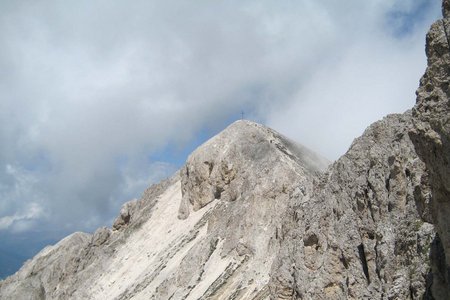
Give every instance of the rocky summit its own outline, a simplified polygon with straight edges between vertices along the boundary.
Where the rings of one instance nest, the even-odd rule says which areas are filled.
[[[126,203],[111,228],[100,228],[94,234],[74,233],[53,246],[44,249],[15,274],[0,282],[0,299],[450,299],[450,38],[450,0],[443,2],[443,18],[433,24],[426,38],[427,69],[418,87],[416,106],[403,114],[391,115],[371,125],[362,136],[355,140],[346,154],[331,165],[327,160],[269,128],[249,121],[237,121],[193,152],[182,169],[171,178],[148,188],[140,199]]]
[[[298,145],[274,131],[255,123],[247,121],[236,121],[221,133],[204,144],[190,155],[184,168],[170,179],[149,188],[140,200],[126,203],[115,221],[112,229],[100,228],[92,236],[82,233],[75,233],[53,246],[45,249],[29,262],[16,274],[2,282],[0,295],[2,299],[15,299],[19,297],[42,299],[201,299],[220,297],[224,299],[234,298],[261,299],[270,296],[271,267],[276,259],[283,240],[283,219],[292,204],[293,195],[313,192],[313,181],[317,181],[329,162],[303,147]]]

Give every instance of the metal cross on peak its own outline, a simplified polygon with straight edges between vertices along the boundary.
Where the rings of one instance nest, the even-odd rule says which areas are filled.
[[[244,120],[244,115],[245,115],[244,111],[241,111],[241,120]]]

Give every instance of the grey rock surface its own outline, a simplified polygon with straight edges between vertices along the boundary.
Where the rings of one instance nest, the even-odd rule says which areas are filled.
[[[21,269],[15,274],[0,282],[0,299],[45,299],[50,298],[54,295],[67,296],[66,291],[67,285],[61,285],[62,282],[70,282],[74,279],[72,275],[77,271],[78,265],[83,251],[88,246],[91,239],[91,235],[77,232],[65,238],[55,245],[46,247],[41,251],[31,260],[27,261]]]
[[[428,66],[417,91],[417,103],[411,111],[386,117],[370,126],[363,135],[355,140],[346,154],[328,167],[328,161],[270,129],[250,121],[237,121],[193,152],[182,169],[171,178],[147,189],[141,198],[124,204],[112,227],[98,229],[94,234],[76,233],[43,250],[13,275],[0,282],[0,299],[450,299],[450,137],[450,73],[450,0],[444,0],[442,7],[444,18],[433,24],[426,38]]]
[[[444,0],[442,5],[442,9],[443,17],[446,18],[450,17],[450,1],[448,0]]]
[[[428,174],[424,164],[418,157],[408,134],[412,124],[410,112],[403,115],[391,115],[370,126],[360,138],[356,139],[347,153],[332,165],[312,189],[312,194],[298,194],[293,207],[288,210],[283,225],[283,239],[277,261],[273,266],[271,288],[272,297],[279,299],[391,299],[421,299],[427,290],[427,276],[429,272],[429,248],[434,236],[434,226],[421,218],[418,208],[430,202],[430,190],[426,183]],[[422,215],[426,216],[429,211],[423,210]]]
[[[293,194],[299,190],[306,191],[312,189],[312,182],[321,171],[325,169],[329,162],[305,148],[294,143],[276,132],[256,123],[245,121],[237,121],[221,133],[206,143],[191,155],[182,171],[181,183],[183,195],[179,213],[181,219],[188,218],[192,210],[196,211],[207,205],[215,202],[216,205],[208,221],[208,242],[191,253],[195,257],[199,252],[207,254],[209,245],[218,239],[223,242],[220,248],[220,257],[231,257],[239,264],[227,275],[227,282],[220,289],[212,290],[212,295],[220,295],[225,298],[233,296],[250,298],[267,292],[267,285],[269,278],[270,265],[279,249],[279,241],[281,237],[281,219],[285,214]]]
[[[319,156],[306,148],[296,144],[285,137],[261,125],[248,121],[237,121],[190,155],[185,166],[182,170],[182,185],[183,199],[180,208],[180,218],[186,218],[189,214],[190,209],[196,211],[216,199],[221,199],[229,202],[252,195],[264,195],[272,192],[274,198],[276,194],[288,194],[292,192],[293,184],[299,175],[308,174],[317,175],[328,166],[329,161]]]
[[[432,222],[436,225],[437,234],[431,255],[433,270],[432,277],[433,281],[432,292],[436,299],[450,299],[450,90],[449,86],[450,82],[450,1],[446,0],[443,3],[443,12],[444,18],[434,23],[427,35],[426,52],[428,59],[428,67],[420,82],[420,86],[417,92],[417,102],[413,110],[414,120],[414,130],[410,133],[418,154],[425,163],[429,172],[429,180],[433,196],[427,208],[431,213]]]

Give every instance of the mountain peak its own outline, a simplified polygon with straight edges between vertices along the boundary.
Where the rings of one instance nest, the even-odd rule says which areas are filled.
[[[190,207],[195,211],[203,207],[216,199],[225,199],[230,202],[242,197],[247,189],[254,186],[263,189],[273,189],[272,178],[294,177],[298,175],[305,176],[320,174],[328,165],[329,161],[303,146],[299,145],[273,130],[260,124],[245,120],[240,120],[233,123],[221,132],[196,149],[189,157],[182,171],[182,185],[183,197],[178,216],[183,219],[189,215]]]
[[[243,151],[242,155],[247,155],[250,161],[254,159],[259,160],[258,154],[263,156],[262,149],[271,150],[277,150],[279,154],[284,155],[295,161],[310,172],[323,172],[330,163],[330,161],[302,145],[295,142],[274,130],[264,125],[248,120],[238,120],[231,124],[218,134],[200,146],[188,157],[188,163],[191,157],[197,156],[201,153],[215,153],[211,155],[220,155],[219,152],[226,154],[229,148],[237,148]],[[273,146],[266,149],[265,146]]]

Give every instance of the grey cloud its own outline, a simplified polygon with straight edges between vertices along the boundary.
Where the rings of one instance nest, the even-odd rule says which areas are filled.
[[[306,1],[265,1],[136,1],[18,2],[2,2],[0,12],[0,191],[1,198],[0,217],[5,227],[25,230],[30,223],[20,225],[18,220],[35,221],[37,226],[59,226],[66,231],[89,230],[109,222],[123,201],[138,196],[148,184],[170,174],[176,167],[173,163],[152,161],[147,157],[170,144],[179,147],[187,146],[201,129],[222,127],[228,120],[238,118],[241,110],[305,144],[333,158],[342,153],[356,135],[373,120],[388,112],[400,111],[412,103],[413,90],[424,64],[423,35],[428,23],[439,13],[438,2],[422,12],[420,21],[413,23],[411,31],[400,37],[392,31],[388,15],[392,12],[412,12],[422,1]],[[7,172],[7,165],[19,171],[15,175]],[[21,176],[28,178],[27,185],[20,184]],[[30,205],[39,208],[35,214],[30,213]]]

